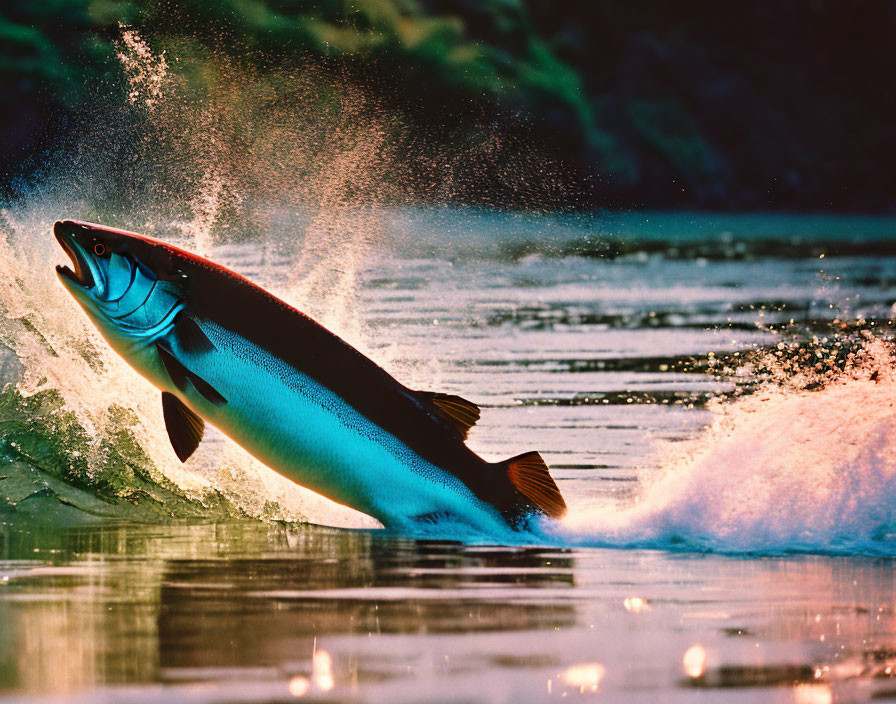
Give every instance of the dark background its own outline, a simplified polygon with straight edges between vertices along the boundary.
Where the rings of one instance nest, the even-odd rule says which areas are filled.
[[[296,0],[176,0],[171,2],[96,0],[5,1],[0,18],[0,187],[32,172],[48,152],[76,139],[98,103],[120,101],[124,88],[113,46],[123,22],[141,31],[155,50],[184,39],[261,71],[293,66],[354,81],[433,141],[462,146],[466,135],[487,126],[518,151],[542,155],[546,164],[564,174],[559,204],[580,208],[625,207],[767,210],[893,212],[895,208],[896,114],[896,2],[874,1],[647,2],[643,0],[572,2],[553,0],[388,0],[303,2]],[[500,162],[483,167],[458,195],[462,200],[513,203],[513,193],[502,186]]]

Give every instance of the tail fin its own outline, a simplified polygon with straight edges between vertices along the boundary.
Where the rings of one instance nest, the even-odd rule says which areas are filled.
[[[538,452],[528,452],[499,463],[506,471],[508,478],[518,492],[537,510],[556,520],[560,518],[566,513],[566,505],[554,481],[550,475],[547,466]]]

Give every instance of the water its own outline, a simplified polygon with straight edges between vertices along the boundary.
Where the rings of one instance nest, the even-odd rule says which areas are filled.
[[[0,394],[0,702],[123,702],[360,701],[381,702],[538,702],[555,700],[828,702],[896,698],[896,371],[893,349],[896,291],[896,219],[885,217],[671,214],[559,215],[443,206],[488,169],[526,204],[564,187],[536,155],[503,151],[499,134],[475,135],[455,153],[438,153],[364,92],[331,75],[265,73],[208,56],[187,42],[160,53],[148,39],[123,27],[118,49],[124,93],[99,94],[72,143],[51,157],[0,213]],[[483,407],[468,443],[489,460],[541,450],[570,507],[568,518],[497,539],[446,522],[411,535],[390,535],[369,518],[305,491],[270,471],[213,429],[186,466],[175,460],[163,427],[158,393],[110,350],[54,277],[53,265],[67,260],[51,236],[52,221],[69,216],[161,236],[233,267],[335,330],[410,386],[461,394]]]
[[[825,701],[861,698],[889,690],[894,625],[892,564],[864,559],[807,557],[762,559],[620,550],[476,547],[306,526],[285,527],[246,524],[126,526],[4,532],[2,577],[0,659],[5,701],[30,701],[43,694],[47,701],[217,702],[310,700],[399,702],[440,701],[531,702],[602,697],[618,701]]]
[[[893,221],[735,217],[641,215],[594,221],[437,209],[380,209],[381,237],[349,261],[338,251],[309,259],[303,237],[211,245],[209,254],[314,312],[411,386],[460,393],[484,408],[469,444],[491,460],[539,448],[571,508],[561,525],[541,524],[508,546],[448,524],[416,536],[387,535],[371,520],[290,486],[214,432],[187,466],[172,462],[153,391],[106,349],[48,273],[64,255],[51,243],[48,220],[19,218],[3,253],[23,273],[7,285],[5,339],[18,355],[3,366],[28,399],[9,387],[2,398],[4,516],[0,534],[0,701],[366,701],[527,702],[599,697],[627,701],[852,701],[894,696],[896,509],[896,378],[891,357],[896,256],[884,236]],[[600,256],[586,245],[615,239],[621,252]],[[283,212],[283,232],[302,232],[302,220]],[[768,232],[779,232],[782,251],[774,255]]]

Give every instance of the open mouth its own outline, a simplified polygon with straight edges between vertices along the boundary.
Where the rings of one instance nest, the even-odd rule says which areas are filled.
[[[54,235],[71,260],[74,269],[61,265],[56,267],[57,272],[71,281],[85,288],[90,288],[95,283],[86,259],[87,255],[75,239],[73,234],[65,231],[63,223],[57,222],[54,227]]]

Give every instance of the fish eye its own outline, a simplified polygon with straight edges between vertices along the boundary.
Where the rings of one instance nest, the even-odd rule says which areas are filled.
[[[94,251],[97,256],[101,256],[105,254],[106,248],[104,244],[98,241],[94,246]]]

